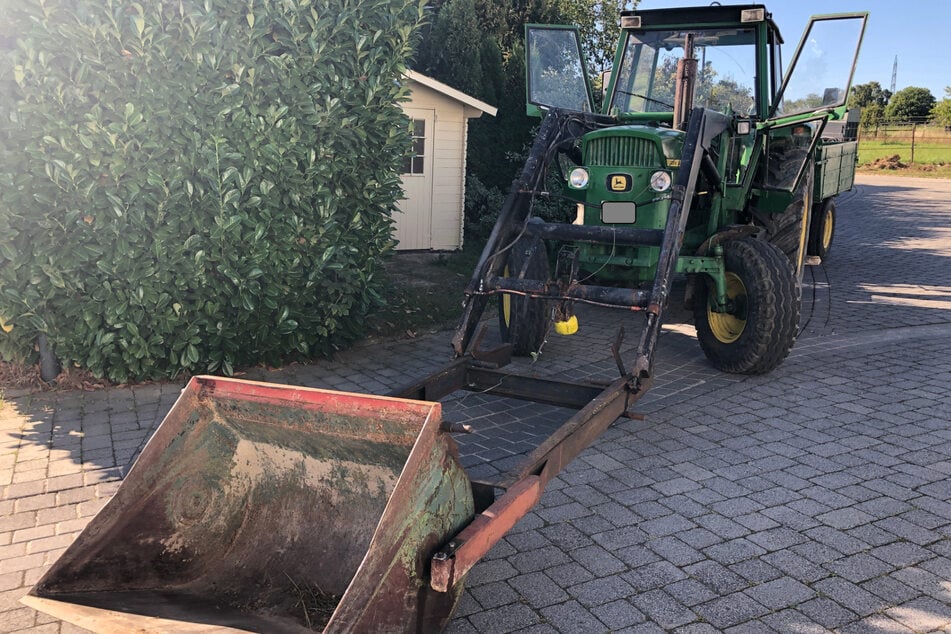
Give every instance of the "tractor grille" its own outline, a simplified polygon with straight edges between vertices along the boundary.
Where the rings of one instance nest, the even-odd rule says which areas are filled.
[[[601,137],[593,140],[588,144],[586,162],[589,166],[626,167],[660,167],[660,157],[654,142],[647,139],[632,137]]]

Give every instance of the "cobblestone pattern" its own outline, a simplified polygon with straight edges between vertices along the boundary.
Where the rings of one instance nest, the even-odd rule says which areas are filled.
[[[712,372],[700,353],[685,315],[674,310],[658,346],[657,383],[638,406],[646,421],[620,420],[549,485],[541,501],[473,570],[450,632],[926,632],[951,631],[951,258],[951,181],[878,178],[861,180],[859,189],[840,200],[837,238],[830,261],[807,274],[802,338],[788,361],[768,377],[737,377]],[[17,602],[116,489],[131,462],[178,395],[180,384],[160,384],[87,392],[54,393],[7,399],[0,410],[0,632],[75,632],[81,630],[25,608]],[[445,333],[345,352],[334,361],[249,374],[251,378],[382,394],[439,367],[449,356]],[[466,463],[488,476],[515,463],[517,455],[568,414],[562,410],[476,394],[449,397],[445,417],[474,425],[477,433],[461,439]],[[617,374],[607,348],[616,336],[617,312],[584,311],[581,337],[551,339],[538,363],[519,371],[604,379]]]
[[[804,317],[802,323],[807,333],[823,335],[878,331],[883,329],[947,323],[947,310],[950,306],[951,268],[948,263],[949,181],[892,177],[860,177],[858,188],[839,197],[837,213],[838,222],[829,264],[807,269],[807,280],[814,280],[814,289],[804,289]],[[815,297],[814,311],[810,300]]]

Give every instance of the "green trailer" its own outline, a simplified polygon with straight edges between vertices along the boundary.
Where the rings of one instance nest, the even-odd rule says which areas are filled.
[[[823,259],[827,258],[831,248],[836,222],[836,212],[835,197],[841,193],[852,189],[854,185],[855,171],[858,159],[858,145],[857,136],[859,116],[859,110],[849,110],[843,120],[828,123],[822,137],[817,145],[815,155],[815,181],[808,247],[808,254]]]

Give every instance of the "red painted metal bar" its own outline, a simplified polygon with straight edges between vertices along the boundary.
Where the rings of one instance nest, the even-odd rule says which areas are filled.
[[[543,491],[543,484],[539,476],[531,476],[522,480],[510,489],[486,510],[481,513],[444,548],[433,556],[431,571],[431,587],[438,592],[449,592],[515,524],[537,504]]]
[[[646,386],[632,385],[630,377],[621,377],[607,388],[557,430],[522,462],[521,466],[496,485],[506,489],[505,493],[432,557],[431,587],[436,591],[449,592],[468,572],[540,499],[545,485],[630,407],[646,390]]]

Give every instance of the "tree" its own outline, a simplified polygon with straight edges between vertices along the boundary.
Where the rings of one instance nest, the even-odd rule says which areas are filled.
[[[466,93],[481,99],[493,99],[497,96],[487,89],[483,68],[483,54],[492,55],[491,50],[483,46],[483,40],[488,42],[479,26],[474,0],[451,0],[445,3],[433,20],[427,43],[418,56],[423,72]]]
[[[505,49],[504,41],[517,48],[522,40],[512,38],[507,21],[508,13],[501,10],[506,4],[468,0],[447,0],[431,5],[430,28],[425,32],[414,57],[414,69],[499,108],[498,117],[485,116],[470,122],[467,164],[468,172],[492,187],[503,188],[511,181],[516,169],[505,161],[505,154],[519,151],[527,141],[530,124],[524,113],[524,66],[520,56]]]
[[[578,25],[589,72],[596,76],[610,68],[613,63],[616,46],[620,31],[620,12],[632,3],[622,1],[565,0],[553,3],[561,23]]]
[[[479,49],[491,41],[503,59],[508,60],[522,44],[525,23],[574,25],[578,27],[589,72],[595,76],[612,65],[619,32],[620,10],[638,3],[621,0],[605,2],[598,0],[528,0],[516,3],[499,0],[438,0],[430,4],[430,27],[425,31],[416,55],[414,67],[418,70],[463,91],[479,96],[473,89],[490,78],[479,78],[483,73],[481,66],[495,62],[485,58],[485,48]]]
[[[908,87],[894,93],[884,111],[884,118],[890,121],[906,121],[927,119],[935,105],[935,98],[928,89],[919,87]]]
[[[884,120],[884,107],[878,103],[873,103],[862,108],[860,118],[860,126],[864,131],[868,131],[881,125]]]
[[[865,84],[856,85],[852,88],[852,92],[848,104],[848,108],[866,108],[873,105],[877,105],[883,108],[887,105],[891,97],[891,93],[881,87],[879,83],[874,80]]]
[[[951,126],[951,86],[945,87],[945,98],[934,106],[931,115],[935,122],[941,125],[947,126]]]
[[[872,81],[865,84],[860,84],[853,86],[847,107],[851,109],[861,108],[860,126],[867,131],[880,125],[883,121],[885,107],[892,95],[888,90],[882,88],[878,82]]]
[[[509,52],[521,45],[525,24],[530,23],[575,25],[579,29],[590,72],[595,75],[611,65],[620,28],[620,12],[624,9],[630,9],[637,5],[639,0],[524,0],[520,2],[511,2],[503,0],[478,1],[479,23],[483,32],[496,36],[503,51]],[[445,0],[438,5],[449,4],[454,0]]]
[[[799,112],[821,108],[823,101],[823,97],[817,93],[810,93],[804,97],[796,100],[784,100],[784,112]]]
[[[589,73],[595,76],[611,64],[620,27],[620,11],[638,3],[619,0],[524,0],[515,3],[504,0],[433,0],[429,4],[429,27],[424,31],[412,64],[414,69],[496,106],[499,110],[496,117],[483,116],[470,122],[467,161],[467,222],[475,222],[484,211],[471,209],[468,201],[470,192],[484,192],[482,199],[493,199],[507,189],[520,168],[538,121],[525,115],[525,83],[524,24],[572,24],[579,28]],[[481,225],[488,226],[488,218]]]

